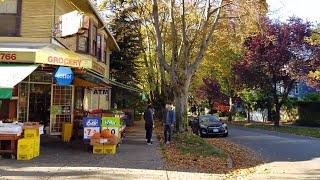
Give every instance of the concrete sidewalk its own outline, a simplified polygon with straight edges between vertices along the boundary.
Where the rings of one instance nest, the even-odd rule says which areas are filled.
[[[164,170],[164,164],[161,158],[161,155],[159,143],[154,135],[154,144],[150,146],[146,145],[145,138],[144,121],[136,122],[136,126],[129,132],[128,132],[124,142],[120,146],[117,153],[114,155],[93,155],[90,151],[86,151],[81,141],[75,141],[68,143],[62,143],[59,139],[53,138],[41,143],[41,155],[33,160],[27,161],[20,161],[8,159],[0,159],[0,179],[77,179],[81,178],[86,179],[191,179],[212,179],[214,175],[196,173],[172,172]]]

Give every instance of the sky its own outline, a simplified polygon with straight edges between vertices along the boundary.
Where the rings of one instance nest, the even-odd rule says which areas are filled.
[[[304,20],[308,20],[315,23],[320,23],[320,0],[267,0],[270,10],[269,14],[271,18],[282,20],[280,21],[284,21],[286,20],[293,15],[301,18]]]

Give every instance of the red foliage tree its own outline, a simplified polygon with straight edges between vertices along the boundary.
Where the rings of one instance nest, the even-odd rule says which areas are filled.
[[[238,62],[233,68],[237,77],[238,83],[247,87],[263,90],[265,93],[270,95],[271,101],[275,109],[275,125],[279,127],[280,117],[280,110],[282,106],[287,99],[289,94],[293,87],[295,81],[306,78],[308,73],[314,68],[312,65],[317,61],[316,54],[318,50],[318,47],[307,43],[304,39],[311,36],[311,26],[308,22],[304,22],[300,19],[292,18],[287,23],[273,22],[269,20],[265,20],[261,27],[261,31],[258,33],[248,38],[244,44],[245,48],[245,52],[243,60]]]
[[[227,96],[221,92],[221,89],[219,83],[213,78],[209,77],[201,79],[203,80],[203,85],[201,86],[197,89],[195,91],[193,94],[194,98],[198,101],[208,101],[211,107],[212,108],[215,102],[223,103],[224,104],[228,104],[228,96]]]

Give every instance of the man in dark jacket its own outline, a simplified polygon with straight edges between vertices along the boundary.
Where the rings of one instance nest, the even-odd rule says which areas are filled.
[[[152,136],[152,134],[154,123],[153,113],[152,106],[150,103],[144,113],[145,126],[146,134],[147,144],[150,145],[152,144],[151,140]]]
[[[176,120],[175,111],[174,107],[173,107],[172,103],[166,105],[166,110],[164,116],[164,130],[165,144],[169,144],[171,142],[172,134],[172,129],[174,125]]]

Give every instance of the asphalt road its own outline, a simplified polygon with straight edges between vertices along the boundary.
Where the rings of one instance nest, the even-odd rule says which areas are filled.
[[[308,161],[314,159],[320,159],[320,139],[287,134],[267,131],[263,130],[243,128],[237,127],[229,126],[229,135],[228,139],[233,142],[242,145],[246,146],[262,155],[265,159],[272,161],[284,161],[288,162],[299,161]],[[319,162],[319,169],[320,167],[320,160]]]

